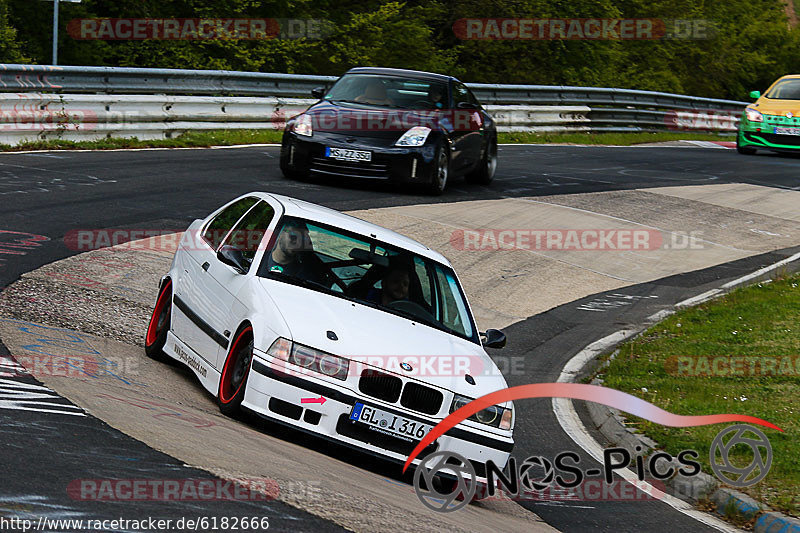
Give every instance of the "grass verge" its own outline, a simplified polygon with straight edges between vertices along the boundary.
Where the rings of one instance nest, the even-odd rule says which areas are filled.
[[[225,130],[191,131],[170,139],[140,140],[133,138],[114,138],[80,141],[54,140],[25,142],[17,145],[0,144],[0,150],[5,151],[92,149],[98,150],[142,148],[178,148],[277,143],[281,142],[282,131],[276,130],[232,129]],[[498,133],[498,143],[565,144],[630,145],[644,143],[683,140],[735,140],[734,136],[722,136],[713,134],[651,133],[576,133],[562,134]]]
[[[622,346],[598,376],[602,378],[605,386],[631,393],[675,414],[694,415],[725,413],[752,415],[776,424],[785,432],[763,429],[773,447],[773,464],[766,478],[754,486],[740,490],[773,508],[794,516],[800,516],[800,394],[800,278],[796,275],[737,290],[718,300],[678,312]],[[685,449],[698,450],[704,472],[711,473],[708,450],[715,435],[726,426],[715,425],[692,428],[670,428],[630,416],[631,423],[673,455]],[[732,448],[731,456],[733,464],[744,467],[749,464],[752,457],[750,446],[738,445]]]
[[[89,149],[100,150],[142,148],[176,148],[222,146],[246,144],[254,144],[281,143],[282,131],[278,130],[267,130],[234,129],[224,130],[191,131],[170,139],[144,140],[133,138],[111,138],[95,140],[78,141],[58,140],[36,141],[25,142],[13,146],[0,143],[0,150],[5,151],[54,150],[66,150]]]

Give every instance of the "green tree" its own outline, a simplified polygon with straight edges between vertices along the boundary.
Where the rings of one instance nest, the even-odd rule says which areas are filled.
[[[408,68],[453,74],[469,82],[596,86],[644,89],[745,100],[750,89],[765,89],[777,76],[800,71],[800,28],[789,28],[782,0],[459,0],[84,0],[81,4],[63,3],[59,32],[59,52],[61,64],[240,70],[337,75],[354,66],[364,65]],[[323,39],[207,40],[155,40],[133,41],[79,40],[67,31],[71,18],[260,18],[327,19],[332,26]],[[616,40],[461,40],[452,27],[459,19],[502,17],[549,18],[637,18],[706,20],[713,24],[713,33],[698,39]],[[0,0],[0,59],[7,62],[50,63],[51,5],[37,0]]]
[[[9,20],[8,5],[6,0],[0,0],[0,63],[28,63],[29,59],[23,54],[20,44],[17,39],[17,31],[11,24]]]

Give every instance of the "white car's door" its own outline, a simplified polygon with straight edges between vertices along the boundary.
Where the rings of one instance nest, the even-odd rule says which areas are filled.
[[[267,201],[262,200],[246,213],[222,243],[221,247],[231,247],[240,251],[244,260],[244,269],[240,270],[223,262],[215,256],[206,272],[210,303],[209,324],[213,330],[221,332],[228,342],[231,342],[236,329],[247,312],[244,304],[236,298],[250,277],[255,276],[258,265],[253,263],[262,241],[267,241],[277,223],[276,206]],[[223,367],[227,354],[227,347],[220,346],[216,358],[215,366],[219,369]]]
[[[260,199],[253,197],[245,197],[226,206],[198,230],[198,234],[185,237],[181,243],[179,267],[179,279],[174,301],[176,335],[212,366],[216,367],[219,351],[228,347],[229,339],[219,327],[221,320],[219,299],[224,297],[225,291],[208,271],[218,262],[216,252],[236,224]]]

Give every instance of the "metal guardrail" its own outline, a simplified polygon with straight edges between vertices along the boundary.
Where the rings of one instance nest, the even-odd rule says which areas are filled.
[[[338,78],[334,76],[324,76],[230,71],[132,68],[0,64],[0,86],[1,90],[70,93],[148,94],[215,95],[292,97],[309,97],[312,88],[332,85]]]
[[[101,92],[109,94],[210,94],[244,96],[307,97],[313,87],[332,85],[338,78],[334,76],[325,76],[212,70],[153,69],[141,68],[60,66],[0,64],[0,84],[5,90],[74,93]],[[531,85],[511,85],[466,83],[481,101],[487,104],[575,105],[621,105],[665,107],[673,109],[715,109],[746,106],[747,102],[696,97],[649,91],[586,87]]]
[[[308,98],[313,87],[333,85],[337,77],[286,74],[196,70],[26,65],[0,65],[0,142],[15,143],[25,140],[61,138],[84,139],[112,136],[147,138],[165,138],[193,129],[281,128],[287,118],[301,112],[315,101]],[[560,132],[581,131],[735,131],[744,102],[624,89],[522,85],[467,84],[494,117],[500,131]]]
[[[532,103],[540,105],[579,105],[653,107],[673,109],[700,110],[714,110],[745,107],[748,102],[706,98],[650,91],[608,88],[561,86],[475,84],[467,84],[479,99],[483,102],[495,104],[509,104]]]

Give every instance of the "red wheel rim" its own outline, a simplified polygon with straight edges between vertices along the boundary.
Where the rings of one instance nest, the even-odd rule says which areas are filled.
[[[166,324],[169,313],[171,288],[171,281],[167,281],[160,294],[153,312],[147,332],[145,341],[146,346],[150,346],[154,343],[161,333],[163,328]]]
[[[219,398],[222,403],[229,403],[239,392],[246,382],[247,374],[249,370],[250,360],[252,356],[249,344],[242,342],[246,335],[252,332],[252,327],[247,327],[241,331],[234,341],[229,352],[220,381]],[[237,382],[234,386],[233,379],[238,370],[241,374]]]

